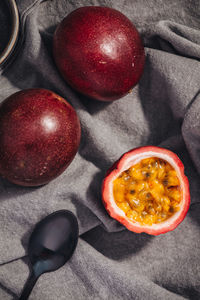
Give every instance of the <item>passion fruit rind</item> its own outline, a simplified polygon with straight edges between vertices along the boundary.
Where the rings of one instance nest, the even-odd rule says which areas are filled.
[[[175,229],[184,219],[189,208],[190,202],[189,183],[187,178],[184,173],[184,168],[183,164],[176,154],[169,150],[162,148],[154,146],[145,146],[131,150],[123,155],[121,157],[107,172],[102,187],[102,198],[104,205],[110,216],[118,221],[124,225],[128,229],[137,233],[145,232],[152,235],[157,235],[162,234]],[[113,181],[123,172],[140,161],[149,157],[155,157],[164,160],[169,163],[176,172],[180,183],[181,194],[180,209],[167,219],[163,222],[157,223],[150,225],[145,224],[141,224],[127,217],[123,210],[118,207],[114,199],[113,192]]]

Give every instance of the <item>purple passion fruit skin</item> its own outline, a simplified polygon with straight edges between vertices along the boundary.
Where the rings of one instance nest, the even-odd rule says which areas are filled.
[[[42,185],[49,182],[63,172],[72,161],[78,149],[81,133],[80,123],[74,108],[66,101],[61,97],[51,91],[43,89],[28,89],[14,94],[9,97],[1,104],[0,109],[0,172],[1,176],[16,184],[24,186],[35,186]]]
[[[145,58],[144,49],[140,36],[136,28],[128,18],[117,10],[108,7],[89,6],[79,8],[68,15],[58,26],[55,32],[53,47],[55,61],[59,70],[68,84],[72,86],[77,91],[89,97],[104,101],[110,101],[118,99],[127,94],[138,82],[143,72]]]

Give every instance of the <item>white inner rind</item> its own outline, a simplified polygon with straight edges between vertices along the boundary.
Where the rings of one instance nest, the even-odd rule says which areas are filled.
[[[137,154],[125,160],[123,165],[120,165],[120,172],[115,175],[117,176],[113,176],[112,181],[110,181],[109,185],[110,203],[113,209],[117,214],[118,215],[129,220],[131,220],[126,216],[125,212],[120,209],[117,205],[114,199],[113,188],[113,181],[124,171],[128,169],[142,160],[148,158],[153,157],[160,158],[166,161],[173,167],[177,174],[180,183],[180,187],[182,192],[182,200],[180,204],[181,206],[185,204],[185,187],[183,183],[182,182],[180,170],[177,165],[174,161],[170,156],[163,153],[159,153],[151,151],[151,153],[149,150],[149,152],[141,154],[141,153],[137,155]],[[130,221],[135,224],[134,225],[136,227],[138,223],[138,227],[143,228],[141,227],[149,228],[160,229],[169,225],[174,222],[174,220],[178,219],[182,212],[180,208],[179,211],[175,213],[168,219],[167,220],[160,223],[155,223],[151,225],[142,225],[138,222]]]

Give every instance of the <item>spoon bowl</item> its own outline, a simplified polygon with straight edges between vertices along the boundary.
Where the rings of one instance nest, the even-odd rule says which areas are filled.
[[[72,256],[77,245],[78,239],[78,224],[77,219],[72,212],[65,210],[60,210],[49,215],[40,221],[35,227],[31,235],[28,246],[28,254],[32,267],[32,271],[28,280],[21,295],[20,300],[24,300],[28,298],[37,280],[41,274],[48,272],[54,271],[58,269],[64,265]]]

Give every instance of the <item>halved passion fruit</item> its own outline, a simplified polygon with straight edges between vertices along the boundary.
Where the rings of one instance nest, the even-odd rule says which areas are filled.
[[[147,146],[135,149],[126,153],[109,169],[103,182],[102,191],[103,202],[110,216],[117,220],[130,230],[137,233],[145,232],[154,235],[158,235],[175,229],[183,220],[189,208],[190,201],[189,184],[187,177],[184,174],[184,168],[183,164],[175,153],[163,148],[152,146]]]

